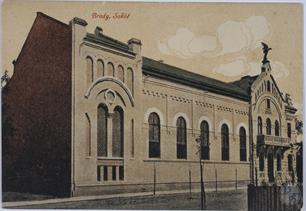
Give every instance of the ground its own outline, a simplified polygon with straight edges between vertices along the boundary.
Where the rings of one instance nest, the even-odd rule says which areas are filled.
[[[149,196],[143,196],[124,198],[118,198],[98,200],[83,201],[73,202],[65,202],[53,204],[33,205],[29,206],[17,207],[20,208],[27,208],[56,209],[140,209],[147,209],[180,210],[193,210],[200,209],[200,193],[192,193],[192,195],[184,193],[180,194],[163,195]],[[247,193],[246,188],[242,190],[225,191],[211,192],[206,193],[207,199],[207,209],[212,210],[247,210]]]

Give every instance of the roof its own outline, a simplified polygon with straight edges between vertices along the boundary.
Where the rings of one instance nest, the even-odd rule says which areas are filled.
[[[135,53],[131,50],[127,44],[112,38],[103,34],[95,35],[97,34],[87,33],[85,39],[86,40],[97,44],[101,44],[106,46],[111,47],[115,49],[120,50],[129,54],[135,55]]]
[[[224,95],[246,101],[250,101],[250,96],[246,89],[244,89],[237,85],[233,83],[228,83],[211,78],[198,74],[190,72],[186,70],[173,66],[163,63],[143,56],[143,63],[142,70],[143,68],[143,73],[149,75],[154,76],[171,81],[185,85],[193,87],[212,92],[218,94]]]
[[[242,89],[248,92],[249,96],[251,93],[251,87],[253,83],[258,77],[260,75],[250,76],[248,76],[250,75],[242,77],[240,80],[238,80],[230,83],[240,87]]]

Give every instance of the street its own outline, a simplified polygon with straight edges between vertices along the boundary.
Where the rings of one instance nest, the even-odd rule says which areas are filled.
[[[25,206],[15,208],[21,208],[28,209],[26,208],[35,209],[39,208],[42,209],[140,209],[151,209],[155,210],[159,209],[168,210],[193,210],[200,209],[200,193],[192,193],[191,198],[189,194],[183,193],[178,194],[149,196],[126,197],[98,200],[94,200],[71,202],[67,202],[48,204]],[[247,192],[244,188],[243,190],[239,190],[211,192],[206,193],[207,200],[207,204],[206,209],[213,210],[247,210]]]

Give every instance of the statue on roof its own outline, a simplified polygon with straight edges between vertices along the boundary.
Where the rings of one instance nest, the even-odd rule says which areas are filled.
[[[262,49],[264,54],[264,59],[263,57],[262,63],[264,64],[270,61],[267,59],[267,55],[270,50],[272,50],[272,48],[269,48],[267,44],[263,42],[261,42],[261,43],[263,47]]]

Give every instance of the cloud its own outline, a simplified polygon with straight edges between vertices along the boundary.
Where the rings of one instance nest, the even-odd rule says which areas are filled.
[[[253,16],[246,19],[245,21],[241,22],[232,21],[228,21],[220,25],[217,30],[217,34],[218,40],[222,47],[222,51],[217,54],[219,55],[231,53],[235,53],[245,49],[249,50],[253,50],[258,47],[260,47],[260,42],[268,38],[271,34],[269,29],[269,25],[265,17],[261,16]]]
[[[221,64],[214,69],[213,72],[216,73],[224,75],[224,76],[233,77],[241,75],[244,72],[245,68],[245,61],[243,59],[239,59],[225,64]]]
[[[175,35],[171,36],[166,39],[162,41],[159,41],[158,46],[159,50],[164,54],[171,55],[175,55],[180,57],[181,58],[190,58],[197,55],[205,52],[214,50],[216,47],[216,38],[213,36],[204,35],[200,36],[195,36],[189,29],[185,28],[178,28]]]
[[[277,79],[284,78],[288,77],[289,73],[289,71],[286,67],[285,65],[278,61],[274,61],[276,62],[272,62],[271,65],[272,71],[272,75]]]
[[[260,47],[260,42],[269,38],[271,35],[269,28],[269,24],[265,17],[261,16],[252,16],[242,21],[227,21],[218,26],[214,35],[205,35],[205,34],[197,36],[187,28],[183,27],[177,29],[176,34],[158,42],[158,47],[161,53],[168,55],[174,55],[185,59],[200,55],[209,57],[213,57],[240,52],[242,53],[242,50],[253,50],[258,47]]]
[[[237,77],[243,75],[250,75],[252,76],[260,74],[261,70],[261,64],[260,62],[248,61],[246,57],[245,56],[241,56],[227,63],[221,64],[214,68],[213,72],[219,74],[229,77]],[[289,73],[289,72],[285,65],[278,61],[274,61],[276,62],[271,62],[272,74],[273,75],[275,79],[279,79],[288,77]]]

